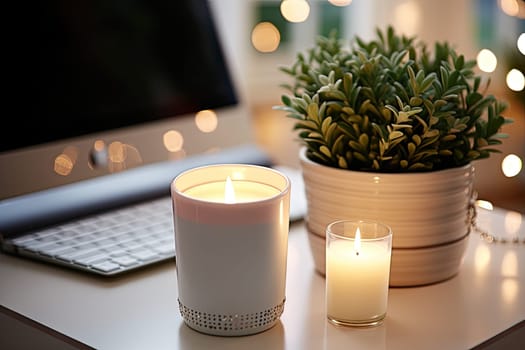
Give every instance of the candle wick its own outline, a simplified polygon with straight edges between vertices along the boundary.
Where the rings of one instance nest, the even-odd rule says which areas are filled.
[[[359,254],[359,251],[356,251],[356,256],[360,255]]]

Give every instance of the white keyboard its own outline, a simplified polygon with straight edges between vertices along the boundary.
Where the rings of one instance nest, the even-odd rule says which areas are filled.
[[[3,243],[7,251],[32,258],[107,276],[118,274],[169,259],[175,259],[175,241],[171,198],[166,196],[159,199],[145,202],[131,206],[112,210],[27,233],[22,236],[6,239]],[[300,171],[289,167],[278,166],[274,167],[288,176],[292,183],[290,209],[290,221],[302,220],[306,209],[306,200]]]
[[[29,233],[13,239],[8,242],[21,255],[55,263],[103,275],[113,275],[175,257],[175,246],[171,197],[165,197],[160,199],[146,202],[65,223]]]

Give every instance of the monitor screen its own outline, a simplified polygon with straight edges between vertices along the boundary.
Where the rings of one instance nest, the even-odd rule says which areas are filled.
[[[4,7],[8,29],[2,51],[5,66],[3,110],[0,132],[0,200],[145,166],[180,161],[193,156],[218,152],[225,149],[253,142],[250,112],[239,85],[238,50],[241,41],[236,30],[227,22],[231,11],[225,10],[223,0],[37,0],[26,2],[13,2]],[[212,112],[205,114],[206,127],[198,123],[200,112]]]
[[[207,109],[236,104],[237,100],[207,2],[202,0],[169,1],[165,0],[75,0],[32,1],[29,9],[27,4],[9,14],[19,28],[13,28],[9,47],[3,47],[4,54],[8,53],[11,64],[9,69],[13,79],[9,85],[13,94],[7,101],[7,110],[17,112],[9,119],[10,129],[4,128],[0,140],[0,152],[152,121]]]

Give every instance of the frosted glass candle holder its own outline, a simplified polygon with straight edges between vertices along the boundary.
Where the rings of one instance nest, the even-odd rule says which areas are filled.
[[[278,321],[284,309],[289,218],[290,182],[286,176],[273,169],[254,165],[220,164],[191,169],[177,176],[171,184],[174,217],[179,309],[185,323],[193,329],[210,335],[235,336],[253,334],[269,329]]]
[[[378,222],[355,220],[357,221],[343,220],[328,224],[326,232],[326,305],[327,317],[330,322],[337,325],[356,326],[371,326],[380,324],[386,315],[390,269],[392,242],[392,232],[389,226]]]

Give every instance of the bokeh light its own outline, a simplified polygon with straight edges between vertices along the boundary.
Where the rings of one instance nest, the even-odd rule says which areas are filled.
[[[507,85],[511,90],[516,91],[518,92],[523,90],[525,86],[525,77],[522,72],[517,69],[511,69],[506,76],[506,81]]]
[[[394,10],[394,14],[395,24],[396,28],[402,33],[408,35],[415,35],[419,31],[420,25],[421,12],[420,5],[415,1],[405,1],[405,2],[398,4]]]
[[[251,36],[252,45],[257,51],[265,53],[274,52],[279,47],[280,41],[280,34],[278,29],[272,23],[268,22],[260,22],[253,28]]]
[[[54,172],[60,175],[65,176],[69,175],[73,169],[76,163],[78,156],[79,151],[76,147],[72,146],[67,146],[62,152],[62,153],[57,156],[54,161]]]
[[[54,163],[54,169],[55,173],[60,174],[58,175],[66,176],[70,174],[73,168],[74,164],[70,157],[67,155],[63,153],[62,153],[56,157]]]
[[[195,121],[197,128],[201,131],[205,133],[209,133],[215,131],[217,127],[218,123],[217,115],[214,111],[210,110],[203,110],[198,112],[195,116]]]
[[[521,33],[517,41],[517,46],[520,52],[524,55],[525,55],[525,33]]]
[[[163,142],[166,149],[170,152],[176,152],[181,150],[183,146],[184,139],[181,133],[175,130],[168,130],[163,136]]]
[[[478,53],[477,58],[477,64],[480,70],[488,73],[492,72],[496,69],[497,65],[497,59],[494,53],[488,49],[483,49]]]
[[[328,0],[332,5],[339,6],[346,6],[350,4],[351,4],[352,0]]]
[[[503,173],[506,177],[513,177],[517,175],[521,172],[523,164],[521,158],[518,156],[514,154],[508,154],[503,160],[501,164],[501,168]]]
[[[518,0],[500,0],[499,4],[501,8],[504,13],[510,16],[517,16],[519,12],[519,5],[517,1]]]
[[[307,1],[303,0],[282,0],[280,7],[281,13],[285,19],[290,22],[297,23],[305,21],[308,17],[310,11],[310,7]]]
[[[112,163],[123,163],[126,161],[127,155],[127,149],[126,145],[119,141],[114,141],[109,144],[108,148],[109,158]]]

